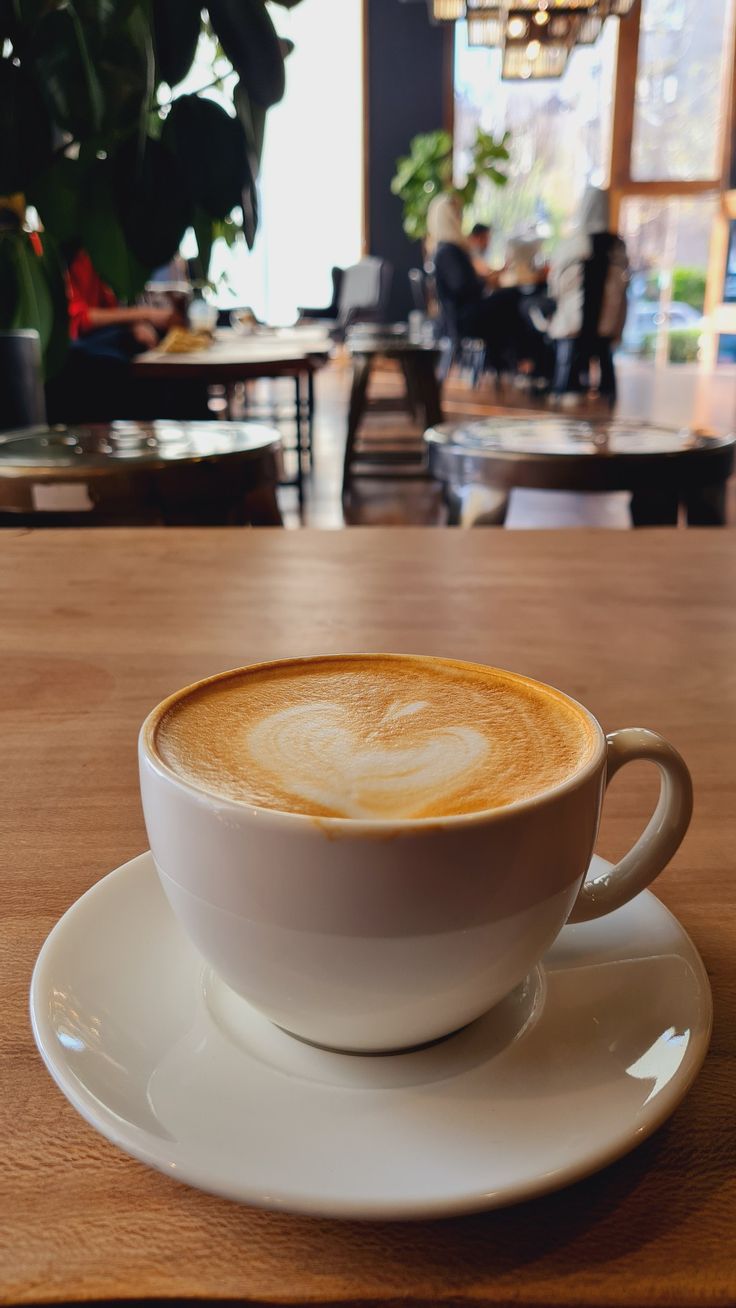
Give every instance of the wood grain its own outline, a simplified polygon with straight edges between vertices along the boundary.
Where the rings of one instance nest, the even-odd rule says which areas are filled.
[[[524,533],[357,529],[344,532],[115,530],[4,534],[0,540],[0,682],[4,848],[0,974],[4,1026],[0,1056],[0,1299],[13,1303],[155,1296],[236,1299],[252,1304],[408,1305],[673,1306],[689,1308],[736,1303],[736,1153],[733,1102],[736,1002],[736,804],[736,559],[731,532]],[[257,1212],[182,1187],[121,1154],[82,1121],[53,1086],[32,1043],[27,1014],[28,984],[37,949],[60,914],[101,875],[146,847],[135,772],[135,734],[143,715],[169,690],[219,669],[264,657],[358,649],[442,653],[509,666],[560,685],[588,704],[607,727],[642,724],[661,730],[683,751],[695,776],[696,810],[692,830],[657,890],[691,932],[713,979],[716,1019],[712,1048],[702,1074],[671,1122],[629,1158],[565,1192],[503,1212],[427,1225],[343,1224]],[[631,767],[612,786],[600,852],[618,854],[642,825],[653,795],[648,772]]]

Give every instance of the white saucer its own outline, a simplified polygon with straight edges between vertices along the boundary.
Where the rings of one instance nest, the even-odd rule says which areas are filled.
[[[691,1084],[707,1051],[711,1023],[710,989],[702,961],[679,923],[649,892],[600,922],[565,928],[540,969],[494,1011],[444,1042],[412,1053],[372,1057],[332,1053],[301,1043],[273,1026],[214,978],[177,926],[147,853],[105,877],[74,905],[52,931],[39,956],[32,981],[31,1008],[35,1038],[49,1071],[69,1100],[91,1125],[131,1155],[185,1182],[240,1201],[315,1215],[382,1219],[436,1217],[509,1204],[558,1188],[606,1165],[641,1142],[670,1115]]]

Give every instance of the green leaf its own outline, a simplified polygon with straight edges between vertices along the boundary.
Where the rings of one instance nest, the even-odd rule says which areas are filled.
[[[263,0],[208,0],[207,6],[212,26],[228,59],[240,78],[248,94],[255,103],[267,108],[282,100],[285,88],[284,60],[279,45],[279,39]]]
[[[404,230],[411,239],[425,237],[428,208],[432,200],[439,192],[455,190],[464,208],[473,203],[480,182],[483,177],[500,186],[506,183],[506,176],[498,166],[509,159],[508,145],[509,133],[498,139],[478,128],[472,151],[470,171],[462,187],[453,186],[453,144],[451,136],[443,131],[420,134],[411,141],[409,154],[397,160],[395,175],[391,183],[391,191],[402,200],[404,209]]]
[[[24,68],[17,66],[7,59],[0,59],[0,195],[26,191],[33,178],[46,166],[51,156],[51,126],[45,104],[35,84]]]
[[[100,52],[99,65],[105,89],[105,109],[103,127],[112,137],[123,135],[129,130],[137,129],[142,144],[145,137],[146,122],[153,97],[156,73],[154,48],[150,22],[141,9],[134,9],[123,28],[112,31],[106,36]]]
[[[46,375],[51,376],[62,364],[68,339],[68,324],[67,305],[62,270],[53,243],[45,238],[43,255],[37,254],[25,232],[0,234],[0,327],[6,330],[34,328],[39,333]]]
[[[254,103],[241,83],[237,83],[234,94],[234,103],[245,134],[248,160],[252,176],[256,179],[259,174],[264,142],[267,111],[261,106]]]
[[[17,29],[17,20],[13,0],[0,0],[0,53],[6,39],[12,40],[16,37]]]
[[[49,288],[44,277],[40,259],[33,250],[25,233],[15,243],[15,255],[19,294],[13,327],[34,327],[40,334],[42,351],[48,343],[53,325],[53,303]]]
[[[241,123],[213,102],[194,95],[184,95],[175,100],[164,126],[161,140],[176,158],[187,175],[193,199],[213,217],[223,218],[241,203],[241,191],[253,181],[247,155],[247,143]]]
[[[257,188],[253,178],[244,186],[241,198],[243,225],[243,230],[248,248],[252,251],[255,241],[259,220],[259,202]]]
[[[126,240],[135,258],[149,271],[168,262],[178,250],[182,237],[192,221],[192,207],[189,190],[178,162],[162,142],[147,137],[142,152],[134,138],[121,145],[114,158],[114,193],[116,209]]]
[[[214,223],[212,217],[200,206],[196,206],[194,215],[193,224],[198,251],[197,260],[197,281],[208,282],[212,248],[214,241]]]
[[[20,239],[26,239],[19,233],[0,230],[0,330],[11,330],[14,324],[20,293],[18,274],[15,256],[15,244]]]
[[[110,26],[119,25],[133,13],[135,9],[140,7],[141,0],[74,0],[74,5],[81,20],[85,25],[93,24],[102,29]]]
[[[243,234],[239,224],[231,217],[223,219],[217,219],[212,222],[212,232],[214,240],[223,240],[229,248],[233,247],[241,238]]]
[[[150,269],[143,265],[130,248],[120,220],[114,188],[114,170],[110,160],[99,160],[90,165],[82,217],[80,238],[98,274],[123,302],[132,302],[144,287]]]
[[[173,87],[185,78],[193,63],[202,27],[201,5],[200,0],[152,0],[154,39],[158,77]]]
[[[88,45],[84,29],[73,6],[69,4],[63,9],[50,11],[43,16],[35,32],[33,52],[38,78],[51,113],[58,126],[80,139],[86,139],[98,132],[102,123],[104,108],[103,92]]]
[[[11,0],[17,27],[19,32],[24,28],[28,31],[32,32],[38,22],[48,13],[55,9],[59,9],[63,7],[64,0]]]
[[[29,189],[28,198],[36,208],[46,231],[51,233],[57,242],[61,244],[78,241],[82,224],[82,216],[85,205],[85,192],[89,169],[84,160],[62,157],[55,161],[50,169],[46,170]]]
[[[66,291],[64,266],[55,241],[48,233],[44,233],[42,239],[43,245],[42,272],[50,295],[52,307],[52,325],[46,341],[42,342],[45,378],[48,379],[56,375],[64,364],[69,344],[68,319],[68,307]]]

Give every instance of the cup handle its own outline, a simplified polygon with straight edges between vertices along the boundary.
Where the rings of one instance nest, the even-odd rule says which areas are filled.
[[[665,867],[678,849],[689,825],[693,803],[692,781],[687,766],[678,751],[657,733],[641,728],[628,728],[607,735],[607,758],[606,787],[619,769],[627,763],[640,759],[654,762],[660,770],[660,793],[654,813],[645,830],[624,858],[601,876],[584,881],[568,921],[570,924],[589,921],[603,916],[621,907],[649,885]]]

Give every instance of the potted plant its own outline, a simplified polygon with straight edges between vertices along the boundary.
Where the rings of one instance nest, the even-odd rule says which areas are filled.
[[[392,192],[403,202],[403,228],[410,240],[422,240],[426,237],[428,208],[436,195],[452,190],[458,195],[464,208],[472,204],[479,186],[484,179],[497,186],[506,185],[508,178],[502,167],[509,161],[509,132],[498,139],[479,128],[471,152],[470,166],[465,181],[460,185],[455,185],[453,179],[453,138],[446,130],[417,135],[410,141],[410,154],[397,160],[396,172],[391,185]]]
[[[67,337],[62,251],[69,244],[86,248],[98,273],[124,303],[138,296],[152,270],[172,259],[187,228],[195,229],[201,276],[206,278],[214,236],[241,232],[252,247],[258,222],[257,181],[267,110],[282,98],[285,81],[284,59],[292,44],[279,39],[265,0],[203,0],[161,0],[0,0],[0,330],[33,327],[40,333],[46,373],[50,376],[62,363]],[[212,81],[192,93],[181,89],[204,35],[215,53]],[[213,101],[207,92],[233,85],[227,108]],[[274,0],[289,9],[300,0]]]

